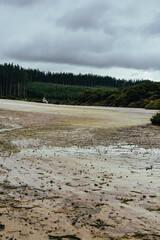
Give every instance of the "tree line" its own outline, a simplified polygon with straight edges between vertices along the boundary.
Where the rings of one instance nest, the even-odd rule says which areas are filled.
[[[142,82],[141,82],[133,86],[123,87],[110,91],[108,91],[104,89],[94,89],[88,90],[82,93],[79,97],[77,104],[84,105],[96,105],[103,106],[124,107],[138,107],[150,109],[160,109],[160,82],[154,82],[147,80]]]
[[[108,76],[102,76],[90,74],[77,74],[61,72],[62,73],[54,73],[41,71],[37,69],[25,69],[21,67],[18,65],[9,64],[5,63],[0,65],[0,95],[3,96],[14,96],[26,98],[28,94],[27,86],[29,82],[30,83],[35,82],[48,83],[64,85],[70,85],[92,87],[96,87],[100,86],[105,87],[112,87],[116,88],[124,86],[131,86],[136,84],[141,81],[137,80],[138,81],[130,80],[129,81],[122,79],[118,79]]]
[[[3,64],[5,65],[0,65],[0,95],[3,96],[17,96],[26,98],[27,92],[26,88],[28,79],[27,72],[22,68],[17,65],[13,66],[13,64]]]
[[[143,107],[147,108],[160,109],[160,83],[147,80],[144,81],[140,80],[135,81],[131,80],[130,81],[117,79],[107,76],[103,76],[87,74],[60,73],[42,72],[35,69],[24,69],[18,65],[8,64],[0,64],[0,97],[25,99],[33,101],[41,101],[44,96],[49,100],[49,103],[59,103],[87,105],[116,106],[114,107]]]

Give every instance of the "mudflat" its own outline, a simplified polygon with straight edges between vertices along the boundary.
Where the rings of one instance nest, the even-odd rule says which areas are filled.
[[[33,240],[60,239],[101,240],[114,240],[139,239],[160,240],[160,127],[151,125],[150,120],[155,111],[142,109],[65,106],[18,101],[4,100],[0,99],[0,106],[0,235],[0,239]]]

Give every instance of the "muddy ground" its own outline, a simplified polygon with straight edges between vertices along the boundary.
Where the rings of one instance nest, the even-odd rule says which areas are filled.
[[[0,239],[40,240],[53,239],[57,240],[70,239],[89,240],[93,239],[98,240],[123,240],[132,239],[155,240],[160,239],[160,128],[150,124],[150,118],[154,112],[141,109],[74,107],[50,105],[4,100],[0,100]]]

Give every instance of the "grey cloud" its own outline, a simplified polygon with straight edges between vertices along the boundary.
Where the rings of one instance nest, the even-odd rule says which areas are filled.
[[[142,8],[145,4],[138,4],[142,7],[138,10],[136,4],[133,4],[133,1],[127,0],[125,2],[117,3],[117,0],[109,0],[105,1],[103,0],[95,1],[93,0],[83,5],[75,6],[67,11],[60,17],[57,18],[56,23],[58,26],[72,31],[79,30],[89,31],[87,30],[96,31],[103,31],[107,34],[113,35],[113,36],[117,37],[119,33],[124,34],[129,31],[134,31],[134,32],[138,29],[140,24],[137,22],[137,18],[142,12]]]
[[[159,3],[155,0],[150,1],[146,0],[125,0],[121,2],[116,0],[83,0],[79,1],[71,0],[45,0],[45,9],[43,4],[36,4],[34,8],[30,7],[20,10],[15,8],[13,22],[8,23],[9,31],[4,29],[0,43],[5,45],[3,52],[6,58],[19,61],[30,62],[52,63],[61,65],[65,64],[69,66],[87,66],[98,69],[114,67],[138,69],[159,69],[160,55],[160,48],[159,44],[160,38],[158,34],[158,10],[156,10]],[[0,3],[5,2],[21,6],[34,3],[43,2],[42,0],[13,0],[5,1],[0,0]],[[9,8],[5,8],[3,19],[7,20],[6,13]],[[13,12],[11,7],[8,15]],[[157,18],[152,17],[154,12]]]
[[[77,36],[69,36],[65,40],[60,34],[55,38],[48,36],[45,38],[41,39],[37,37],[35,40],[30,42],[30,44],[23,44],[17,48],[13,48],[8,51],[8,55],[13,58],[17,60],[26,61],[35,61],[53,63],[66,64],[95,67],[98,68],[121,67],[129,68],[142,69],[159,69],[160,58],[158,52],[156,55],[154,50],[149,48],[149,44],[145,46],[139,45],[139,47],[137,43],[131,43],[126,46],[127,41],[121,40],[115,40],[108,38],[102,39],[97,36],[93,36],[95,37],[94,41],[90,42],[90,38],[87,34],[82,37],[82,35]]]
[[[84,5],[78,7],[74,7],[74,8],[68,11],[61,17],[57,19],[56,23],[60,26],[64,27],[68,29],[76,30],[80,29],[87,30],[92,29],[96,29],[101,27],[101,23],[105,20],[103,19],[104,15],[106,20],[107,12],[108,12],[110,8],[110,4],[107,2],[105,2],[100,0],[96,2],[94,1],[90,1],[88,5],[88,3]]]
[[[153,35],[159,35],[160,33],[160,13],[158,13],[154,18],[152,22],[151,22],[146,26],[145,26],[144,30],[145,34],[151,35],[155,36]]]
[[[0,4],[7,5],[16,6],[20,6],[21,7],[30,5],[38,2],[42,0],[0,0]]]
[[[15,43],[13,43],[8,51],[8,55],[25,60],[25,58],[30,56],[30,60],[40,58],[41,62],[44,59],[50,61],[54,58],[54,60],[58,59],[58,61],[63,61],[61,58],[64,58],[64,62],[72,56],[74,62],[74,58],[78,59],[80,55],[86,52],[92,53],[93,52],[99,54],[103,53],[107,51],[111,48],[113,42],[112,38],[108,36],[104,36],[104,33],[99,33],[99,38],[98,42],[94,32],[89,35],[87,33],[82,33],[80,32],[76,34],[60,31],[55,35],[49,34],[47,36],[39,35],[32,40],[28,43],[19,42],[18,47],[15,47]]]

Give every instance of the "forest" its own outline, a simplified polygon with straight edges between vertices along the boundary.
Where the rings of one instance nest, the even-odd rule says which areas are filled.
[[[36,101],[41,102],[43,97],[46,97],[49,103],[64,104],[93,105],[123,107],[136,107],[160,109],[160,83],[147,80],[132,80],[118,79],[107,76],[102,76],[90,74],[77,74],[61,72],[61,73],[42,72],[37,69],[24,69],[18,65],[8,64],[0,64],[0,98],[19,99],[24,99],[30,101]]]
[[[66,72],[58,73],[44,72],[34,69],[25,69],[19,66],[20,65],[6,64],[6,63],[0,65],[0,95],[3,96],[12,96],[27,97],[27,87],[28,83],[36,82],[47,83],[57,84],[64,85],[93,87],[97,87],[101,86],[106,87],[112,87],[116,88],[122,86],[128,86],[133,85],[138,82],[136,81],[127,81],[123,79],[122,80],[113,78],[109,76],[102,76],[90,74],[80,74],[76,75],[72,73],[64,73]]]
[[[135,86],[121,87],[110,91],[102,89],[96,89],[88,90],[81,94],[77,103],[77,104],[90,105],[108,106],[119,107],[134,107],[150,109],[160,109],[160,82],[154,82],[147,80],[134,85]]]

